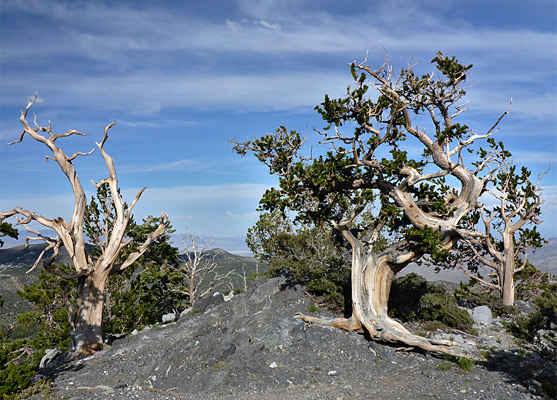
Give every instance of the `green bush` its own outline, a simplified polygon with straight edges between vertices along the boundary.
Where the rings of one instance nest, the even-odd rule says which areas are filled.
[[[265,239],[264,246],[251,245],[252,249],[266,252],[257,254],[260,259],[269,264],[269,268],[265,275],[272,277],[278,276],[281,271],[286,270],[295,278],[306,284],[308,292],[317,296],[321,296],[331,309],[347,313],[350,313],[350,268],[346,260],[346,255],[328,235],[323,229],[313,228],[311,229],[301,229],[295,232],[274,232]]]
[[[0,396],[7,397],[19,392],[28,387],[37,369],[41,359],[45,351],[38,351],[34,348],[34,344],[27,340],[21,339],[14,340],[8,339],[4,339],[0,344]]]
[[[453,294],[449,293],[446,288],[438,284],[428,282],[422,277],[414,273],[398,278],[393,281],[389,303],[389,315],[404,321],[437,321],[447,326],[468,331],[472,326],[473,322],[467,311],[459,308],[456,299]]]
[[[461,358],[458,358],[457,363],[460,368],[466,371],[471,371],[474,369],[475,365],[475,364],[474,360],[467,358],[463,357],[459,357]]]
[[[415,273],[410,274],[394,279],[392,283],[388,306],[390,316],[395,317],[403,321],[411,321],[417,318],[419,311],[419,303],[421,298],[428,292],[430,285],[425,278]]]
[[[534,300],[536,311],[529,315],[520,315],[509,328],[512,333],[517,337],[532,343],[538,331],[542,329],[554,329],[557,324],[557,283],[553,283],[545,286],[539,297]]]
[[[446,291],[445,287],[437,286],[433,286],[432,291],[427,293],[420,299],[419,306],[419,312],[418,317],[423,320],[438,321],[450,327],[468,331],[472,326],[473,322],[469,314],[466,310],[460,309],[454,296]]]

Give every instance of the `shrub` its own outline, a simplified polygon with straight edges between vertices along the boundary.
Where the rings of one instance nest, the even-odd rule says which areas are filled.
[[[341,249],[337,245],[322,229],[314,228],[310,229],[301,229],[296,232],[289,233],[283,232],[275,233],[265,240],[266,252],[258,255],[261,260],[270,264],[266,275],[270,277],[278,276],[282,270],[288,270],[292,276],[306,284],[309,293],[316,296],[321,296],[330,308],[338,311],[342,311],[346,314],[350,314],[350,268]],[[259,249],[252,245],[252,249]]]
[[[450,327],[466,330],[472,328],[473,322],[467,311],[459,308],[456,299],[453,294],[449,293],[443,286],[429,282],[424,278],[414,273],[398,278],[393,281],[389,303],[389,315],[400,319],[404,321],[436,321]]]
[[[471,328],[473,324],[472,319],[467,311],[459,308],[455,296],[447,292],[447,290],[441,286],[432,285],[432,290],[424,295],[419,302],[419,312],[418,317],[423,320],[439,321],[447,326],[463,330],[467,330]]]
[[[20,339],[15,340],[5,339],[0,344],[0,396],[7,397],[19,392],[28,387],[33,376],[38,368],[41,359],[45,351],[37,351],[28,340]]]
[[[553,283],[545,286],[539,297],[534,300],[536,311],[529,315],[521,315],[509,326],[512,333],[519,338],[532,342],[538,331],[544,329],[554,329],[557,324],[557,283]]]
[[[404,321],[411,321],[417,318],[419,307],[419,303],[422,296],[428,292],[430,286],[425,278],[415,273],[411,273],[409,274],[395,279],[392,283],[388,306],[390,315]]]

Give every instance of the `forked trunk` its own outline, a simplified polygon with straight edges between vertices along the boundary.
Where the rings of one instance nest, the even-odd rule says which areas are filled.
[[[100,271],[95,271],[90,275],[79,278],[78,285],[75,314],[73,318],[74,324],[71,334],[70,354],[78,356],[82,355],[87,356],[103,348],[104,344],[103,339],[102,321],[105,298],[105,289],[109,274],[105,269]]]
[[[330,325],[345,330],[367,331],[373,340],[394,343],[400,343],[430,351],[439,352],[456,356],[467,356],[464,352],[453,349],[455,343],[450,341],[429,339],[412,334],[401,324],[388,316],[388,302],[392,282],[397,273],[416,257],[416,253],[412,251],[402,251],[393,246],[381,252],[374,252],[366,249],[359,241],[353,244],[352,259],[352,274],[351,272],[353,312],[350,318],[323,319],[302,315],[296,317],[308,322],[323,325]]]

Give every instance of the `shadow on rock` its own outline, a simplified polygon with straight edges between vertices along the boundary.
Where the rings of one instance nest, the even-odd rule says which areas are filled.
[[[291,276],[290,272],[286,270],[280,270],[278,277],[281,278],[281,282],[279,286],[279,291],[284,291],[288,289],[296,291],[298,290],[302,290],[303,286],[304,286],[304,282]]]
[[[515,349],[510,351],[501,351],[491,352],[487,357],[487,361],[480,363],[488,370],[501,372],[508,376],[510,382],[518,383],[524,387],[531,393],[549,399],[553,399],[557,398],[557,385],[556,381],[557,371],[557,365],[553,362],[543,358],[534,352],[526,353],[520,349]]]
[[[75,359],[70,357],[68,353],[63,353],[56,357],[53,361],[48,364],[43,368],[39,369],[33,379],[37,382],[42,379],[52,380],[56,379],[59,375],[69,371],[79,371],[83,369],[84,365]]]

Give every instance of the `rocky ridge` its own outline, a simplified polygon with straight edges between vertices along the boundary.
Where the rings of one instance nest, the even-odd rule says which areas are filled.
[[[287,277],[257,280],[249,290],[226,301],[221,294],[203,299],[174,322],[144,330],[132,336],[115,340],[110,347],[88,358],[66,362],[58,358],[39,373],[52,379],[52,393],[34,395],[31,399],[197,399],[201,398],[224,399],[380,399],[437,398],[468,399],[531,399],[542,393],[539,376],[555,373],[553,365],[535,355],[521,353],[507,335],[486,325],[478,338],[456,332],[449,335],[461,337],[463,346],[478,355],[482,348],[492,347],[488,360],[480,362],[470,371],[466,371],[445,358],[370,342],[361,334],[340,332],[336,329],[307,325],[293,317],[297,312],[308,313],[314,308],[303,287]],[[318,312],[327,316],[327,310]]]

